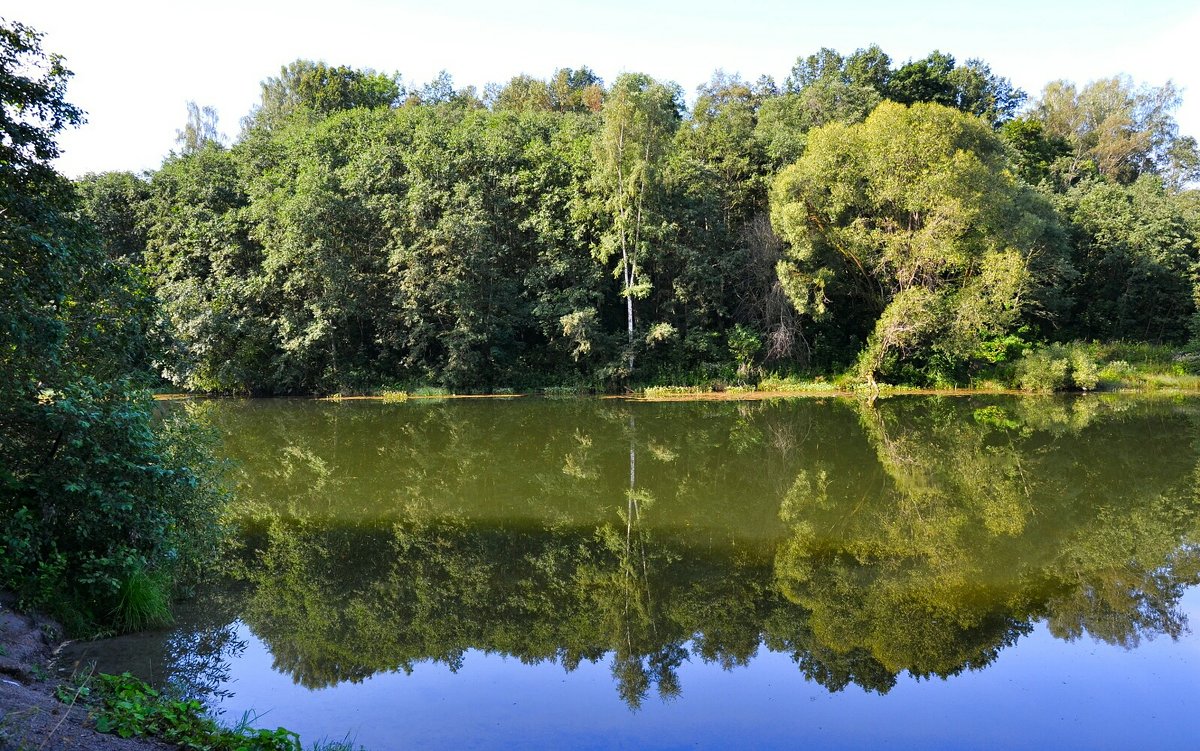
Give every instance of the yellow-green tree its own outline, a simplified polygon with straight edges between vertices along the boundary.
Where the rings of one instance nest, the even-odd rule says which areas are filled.
[[[829,124],[811,132],[805,155],[780,174],[771,190],[772,224],[791,246],[789,256],[778,271],[796,307],[813,318],[825,317],[831,309],[854,310],[863,318],[857,323],[868,342],[858,359],[857,376],[866,382],[894,375],[935,381],[959,377],[964,366],[981,357],[986,343],[1014,329],[1026,314],[1049,314],[1055,301],[1052,289],[1066,269],[1059,231],[1050,208],[1010,174],[1002,143],[983,120],[937,104],[900,105],[885,101],[860,125]]]

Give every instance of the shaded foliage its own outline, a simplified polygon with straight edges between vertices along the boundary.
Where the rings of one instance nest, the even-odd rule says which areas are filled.
[[[0,86],[4,97],[0,130],[0,336],[0,588],[16,591],[25,606],[51,610],[76,631],[107,623],[134,627],[162,617],[167,591],[214,558],[222,491],[215,481],[215,465],[201,438],[180,422],[154,422],[150,397],[145,391],[161,352],[155,331],[157,308],[146,277],[135,265],[140,259],[142,238],[139,221],[123,200],[144,196],[144,184],[114,175],[83,182],[81,205],[69,181],[56,174],[47,162],[58,153],[54,138],[64,128],[82,121],[82,114],[63,99],[68,73],[59,57],[41,52],[40,36],[20,24],[0,23]]]

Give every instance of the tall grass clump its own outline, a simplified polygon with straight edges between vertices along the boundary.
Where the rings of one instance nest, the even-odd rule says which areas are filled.
[[[170,606],[170,582],[164,572],[150,573],[136,560],[131,568],[119,582],[116,603],[110,617],[117,630],[130,632],[169,625],[172,621]]]

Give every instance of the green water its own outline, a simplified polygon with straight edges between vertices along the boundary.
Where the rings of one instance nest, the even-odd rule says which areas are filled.
[[[1056,745],[1085,748],[1153,737],[1166,744],[1200,736],[1195,714],[1169,709],[1200,689],[1200,648],[1186,624],[1194,602],[1187,588],[1200,578],[1199,399],[976,397],[746,402],[642,403],[618,400],[412,401],[397,405],[272,400],[203,402],[186,406],[223,434],[239,496],[236,515],[243,542],[224,583],[184,610],[174,630],[87,647],[100,658],[211,694],[235,712],[251,707],[311,738],[352,734],[367,747],[669,747],[906,745],[932,747]],[[978,702],[1029,714],[1021,725],[978,711]],[[1170,718],[1135,732],[1151,712]]]

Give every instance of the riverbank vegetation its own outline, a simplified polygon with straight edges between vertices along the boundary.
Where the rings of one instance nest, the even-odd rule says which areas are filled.
[[[92,634],[98,630],[143,628],[166,620],[170,595],[202,572],[215,557],[222,537],[220,517],[224,495],[218,468],[202,431],[182,417],[155,419],[149,387],[157,385],[152,366],[163,357],[165,340],[156,322],[158,314],[154,286],[138,264],[113,254],[98,228],[78,217],[75,187],[48,165],[57,153],[55,134],[82,121],[83,114],[64,99],[68,73],[60,57],[42,52],[39,34],[17,23],[0,24],[0,82],[3,94],[0,146],[0,589],[17,593],[21,607],[46,611],[63,622],[71,634]]]
[[[689,106],[677,85],[627,73],[608,85],[587,68],[557,70],[547,81],[522,75],[482,91],[455,88],[447,74],[419,87],[390,74],[297,60],[263,82],[261,99],[232,141],[221,136],[215,111],[192,105],[175,151],[155,173],[88,175],[72,183],[53,171],[56,134],[85,117],[65,99],[69,72],[28,27],[6,22],[0,279],[3,525],[0,582],[32,605],[51,607],[75,628],[137,628],[165,619],[166,594],[213,559],[221,538],[219,466],[183,414],[155,422],[148,388],[243,394],[381,394],[390,401],[451,392],[569,394],[646,388],[649,396],[712,391],[833,391],[865,387],[1075,389],[1196,387],[1200,237],[1200,149],[1173,121],[1179,91],[1112,78],[1083,85],[1055,81],[1033,100],[979,60],[958,61],[939,52],[901,64],[874,46],[844,56],[828,48],[799,59],[784,82],[715,74]]]
[[[1118,77],[1080,86],[1056,81],[1032,99],[977,59],[961,63],[940,53],[900,64],[874,46],[846,56],[827,49],[799,60],[783,84],[716,74],[688,107],[679,87],[633,73],[606,84],[586,68],[559,70],[546,81],[523,75],[481,92],[454,88],[448,76],[418,87],[395,75],[298,60],[264,82],[262,99],[231,143],[222,138],[213,112],[195,108],[174,152],[155,173],[90,175],[77,182],[82,216],[99,229],[110,255],[143,270],[159,302],[171,354],[158,367],[174,386],[196,391],[251,394],[366,393],[432,384],[463,393],[578,386],[602,392],[641,386],[746,386],[768,374],[926,387],[968,386],[983,380],[1023,388],[1021,359],[1052,343],[1124,341],[1161,345],[1183,355],[1195,336],[1200,201],[1191,186],[1200,164],[1195,139],[1180,135],[1172,116],[1180,95],[1169,83],[1149,88]]]

